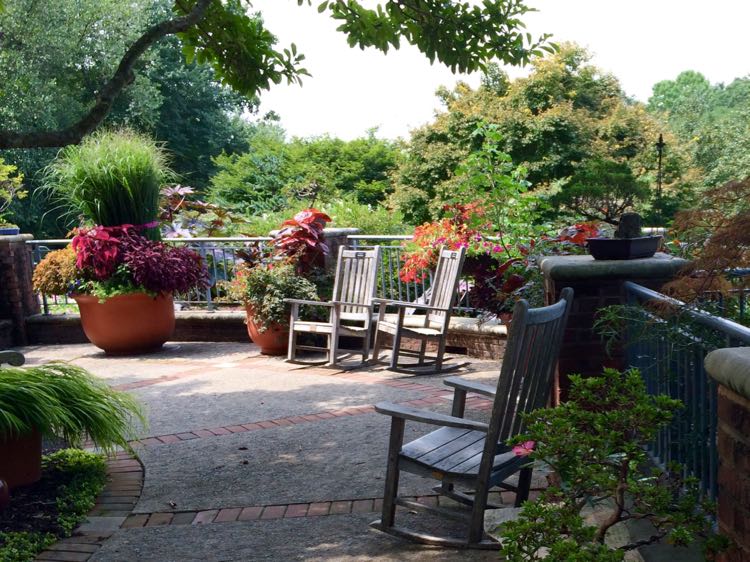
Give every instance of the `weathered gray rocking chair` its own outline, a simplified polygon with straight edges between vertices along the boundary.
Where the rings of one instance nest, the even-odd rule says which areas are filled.
[[[465,256],[465,247],[455,251],[451,250],[441,249],[427,304],[422,304],[384,299],[375,299],[375,303],[379,305],[379,313],[372,359],[378,362],[384,334],[393,335],[393,343],[389,369],[396,371],[414,374],[431,374],[455,369],[460,365],[443,366],[443,359],[448,328],[457,293],[459,280]],[[401,348],[402,338],[415,339],[421,341],[419,353]],[[416,364],[398,364],[399,355],[415,356],[419,359]],[[438,351],[434,357],[427,357],[426,351],[428,342],[436,342]],[[398,312],[394,320],[386,319],[386,307],[396,307]],[[407,314],[408,309],[413,309],[425,314]]]
[[[499,548],[500,544],[484,535],[484,512],[488,507],[488,492],[496,486],[514,491],[516,507],[528,498],[532,472],[528,459],[517,456],[505,442],[522,431],[523,423],[520,414],[545,406],[550,395],[552,379],[573,294],[572,288],[562,290],[561,300],[554,305],[530,310],[526,301],[520,301],[516,304],[497,388],[453,377],[444,381],[455,389],[452,416],[386,403],[376,404],[376,411],[392,416],[382,518],[371,525],[385,532],[428,544],[466,548]],[[396,505],[418,510],[435,510],[449,517],[464,517],[469,526],[464,537],[441,537],[424,534],[395,525]],[[471,506],[471,512],[430,507],[398,497],[399,474],[401,470],[440,480],[442,484],[435,490],[457,501]],[[494,404],[489,424],[463,418],[467,391],[494,397]],[[403,446],[403,439],[406,419],[442,427]],[[504,482],[515,472],[520,472],[517,486]],[[454,485],[474,492],[470,494],[455,491]]]
[[[287,298],[286,302],[291,303],[290,331],[287,361],[313,364],[317,362],[302,362],[297,359],[297,350],[316,351],[323,351],[327,353],[326,365],[335,365],[339,358],[339,345],[339,336],[350,336],[364,339],[361,351],[363,363],[368,359],[374,313],[373,304],[376,288],[376,277],[380,254],[380,246],[367,251],[346,249],[342,246],[339,251],[335,277],[332,302],[318,302]],[[328,322],[311,321],[300,319],[299,310],[300,305],[327,306],[330,310]],[[298,345],[297,338],[299,333],[324,334],[328,343],[326,347]]]

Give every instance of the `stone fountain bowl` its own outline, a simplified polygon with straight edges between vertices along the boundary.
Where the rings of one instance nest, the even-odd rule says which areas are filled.
[[[663,236],[657,235],[632,238],[587,238],[589,253],[597,260],[627,260],[652,257],[658,249]]]

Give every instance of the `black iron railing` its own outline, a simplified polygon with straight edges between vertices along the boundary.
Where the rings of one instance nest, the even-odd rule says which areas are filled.
[[[718,462],[717,445],[717,385],[704,371],[704,358],[708,352],[721,347],[750,346],[750,329],[735,322],[711,314],[631,282],[626,282],[624,286],[628,303],[626,356],[629,365],[640,369],[650,393],[668,395],[683,402],[684,406],[677,414],[670,425],[661,432],[648,450],[658,465],[667,466],[674,462],[681,464],[684,475],[697,478],[705,494],[711,499],[716,499]]]

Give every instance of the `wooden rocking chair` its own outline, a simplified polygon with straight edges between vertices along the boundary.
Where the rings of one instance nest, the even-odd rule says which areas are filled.
[[[443,366],[443,359],[448,328],[457,293],[459,280],[465,256],[465,247],[455,251],[441,249],[427,304],[422,304],[384,299],[375,299],[375,304],[380,305],[372,360],[378,362],[384,334],[393,335],[393,342],[389,369],[412,374],[433,374],[455,369],[461,365]],[[421,341],[419,352],[401,349],[402,337]],[[415,356],[419,359],[416,364],[398,364],[399,355]],[[427,357],[426,352],[428,342],[437,343],[437,354],[433,357]],[[386,318],[386,310],[389,306],[397,308],[397,314],[394,322]],[[406,314],[410,308],[425,314]]]
[[[376,404],[376,411],[392,417],[382,517],[371,525],[384,532],[428,544],[464,548],[498,549],[501,545],[484,534],[484,510],[494,506],[488,505],[488,492],[495,486],[515,491],[515,505],[520,506],[528,497],[533,469],[527,458],[516,456],[504,442],[524,430],[520,414],[545,406],[550,395],[552,379],[573,295],[572,288],[562,290],[561,300],[554,305],[531,310],[523,299],[516,304],[497,388],[453,377],[444,382],[455,389],[452,416],[386,403]],[[467,534],[462,537],[439,537],[413,531],[394,525],[397,504],[416,510],[434,510],[453,518],[463,518],[467,524]],[[427,506],[398,497],[399,472],[403,470],[442,481],[437,492],[472,507],[469,512]],[[467,391],[495,398],[489,425],[463,418]],[[403,446],[405,420],[443,426]],[[520,471],[517,486],[504,481]],[[471,490],[471,494],[455,491],[456,486]]]
[[[362,337],[363,343],[361,350],[363,364],[368,359],[374,314],[373,304],[376,288],[376,278],[380,255],[380,246],[367,251],[346,249],[342,246],[339,251],[335,277],[332,301],[328,302],[309,301],[296,299],[285,299],[291,306],[290,333],[287,361],[308,364],[319,364],[323,362],[298,361],[297,350],[322,351],[327,353],[326,365],[335,365],[339,358],[339,351],[349,351],[339,349],[339,336]],[[311,321],[300,319],[299,310],[300,305],[326,306],[330,309],[328,322]],[[299,333],[324,334],[327,340],[327,347],[298,345],[297,338]]]

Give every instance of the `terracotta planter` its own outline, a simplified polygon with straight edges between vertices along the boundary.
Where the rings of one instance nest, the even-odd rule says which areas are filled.
[[[4,480],[11,490],[16,487],[31,484],[38,481],[41,477],[42,447],[42,441],[41,434],[36,430],[31,433],[22,435],[4,436],[0,437],[0,480]]]
[[[86,295],[73,295],[79,306],[82,326],[87,337],[93,344],[111,355],[137,354],[157,350],[172,336],[175,326],[175,319],[172,295],[161,295],[154,297],[140,293],[112,297],[101,303],[97,297]]]
[[[247,323],[247,330],[250,338],[255,344],[259,346],[262,354],[276,356],[287,354],[289,335],[289,327],[278,324],[273,324],[261,333],[259,330],[259,326],[254,322],[252,308],[246,305]]]

